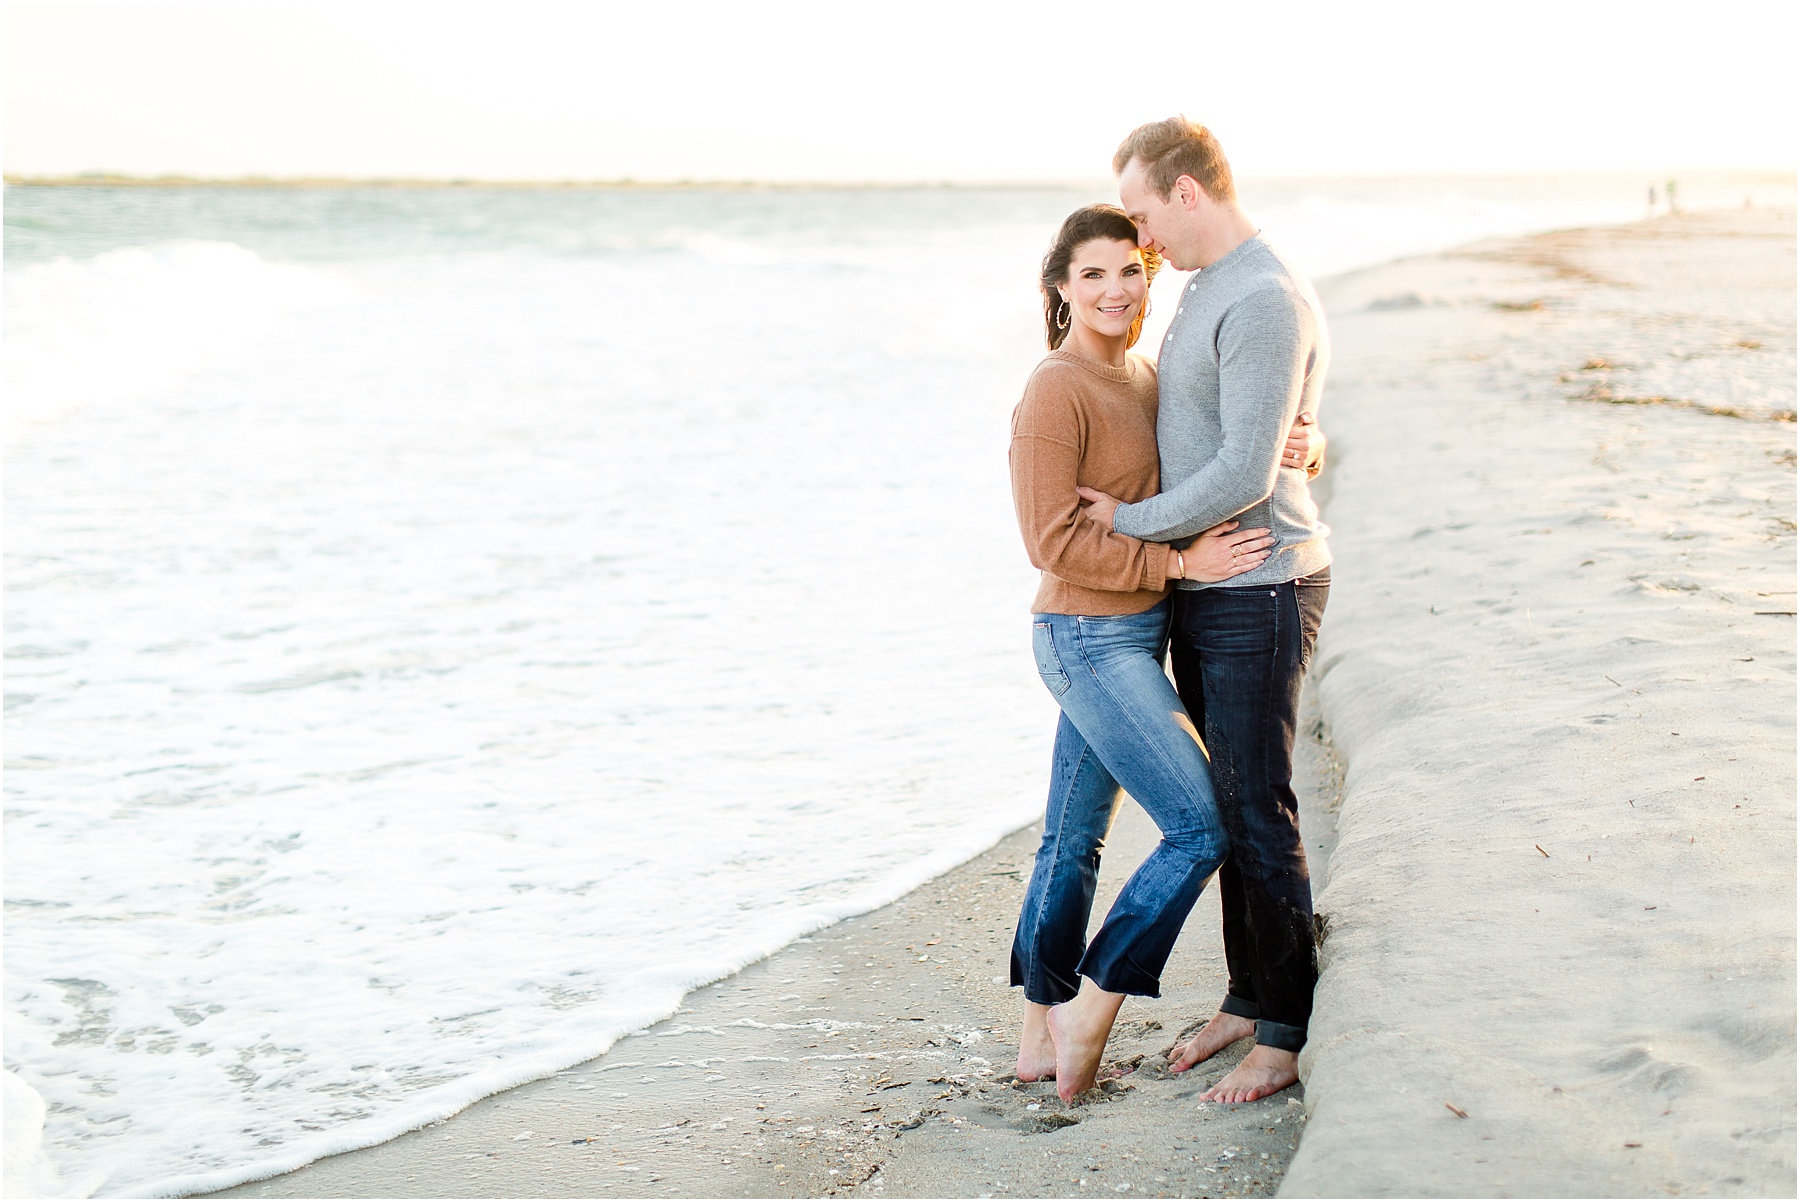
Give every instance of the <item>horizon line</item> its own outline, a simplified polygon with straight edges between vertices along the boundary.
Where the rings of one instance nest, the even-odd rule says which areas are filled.
[[[470,176],[194,175],[179,173],[143,174],[107,171],[41,174],[5,173],[4,185],[31,187],[178,187],[182,186],[322,188],[331,187],[569,189],[617,190],[646,189],[742,190],[747,189],[1054,189],[1087,187],[1111,182],[1109,177],[1024,179],[873,179],[639,178],[628,176],[608,178],[515,178]],[[1537,177],[1706,175],[1748,177],[1793,181],[1797,169],[1785,167],[1529,168],[1484,172],[1428,171],[1290,173],[1240,176],[1245,184],[1339,180],[1515,179]]]

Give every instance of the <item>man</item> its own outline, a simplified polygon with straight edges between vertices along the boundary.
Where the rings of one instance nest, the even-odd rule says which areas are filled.
[[[1203,1098],[1227,1103],[1257,1100],[1295,1083],[1317,975],[1310,888],[1291,777],[1300,689],[1328,593],[1330,557],[1302,457],[1283,445],[1296,415],[1315,416],[1329,354],[1322,312],[1312,288],[1259,234],[1238,203],[1229,165],[1211,132],[1179,116],[1140,127],[1120,146],[1113,163],[1123,207],[1140,229],[1140,241],[1177,269],[1192,271],[1160,352],[1158,439],[1163,493],[1133,505],[1083,489],[1092,517],[1124,534],[1151,541],[1181,540],[1228,519],[1274,531],[1277,547],[1261,567],[1216,586],[1182,581],[1175,596],[1170,650],[1178,690],[1210,753],[1221,812],[1234,847],[1218,878],[1230,983],[1220,1010],[1193,1039],[1175,1049],[1174,1071],[1185,1071],[1240,1038],[1255,1035],[1255,1048]]]

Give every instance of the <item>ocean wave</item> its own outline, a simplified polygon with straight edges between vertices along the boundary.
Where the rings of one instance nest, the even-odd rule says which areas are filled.
[[[1018,638],[1032,573],[1016,546],[1004,476],[1005,413],[1035,353],[1010,268],[962,286],[981,321],[945,336],[908,300],[942,271],[939,251],[867,288],[830,266],[487,252],[339,264],[345,297],[309,311],[279,310],[273,331],[133,402],[79,407],[10,449],[7,950],[8,1064],[50,1103],[44,1144],[65,1175],[104,1173],[107,1192],[191,1193],[274,1172],[441,1117],[486,1094],[570,1065],[674,1010],[684,993],[841,916],[877,905],[975,853],[1034,814],[1052,718]],[[258,279],[268,265],[219,254],[212,277]],[[879,343],[898,331],[920,350],[891,357]],[[922,513],[963,527],[946,539]],[[963,599],[942,613],[944,579]]]
[[[59,258],[6,271],[6,414],[9,437],[30,436],[30,431],[88,406],[125,403],[175,388],[192,373],[242,357],[283,315],[344,299],[345,282],[320,269],[267,262],[254,252],[234,243],[188,240],[110,250],[87,259]]]

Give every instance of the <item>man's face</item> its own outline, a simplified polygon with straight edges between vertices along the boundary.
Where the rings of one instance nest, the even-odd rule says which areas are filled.
[[[1192,270],[1199,266],[1191,251],[1193,214],[1181,202],[1182,193],[1178,185],[1167,199],[1158,196],[1148,184],[1144,164],[1134,158],[1119,176],[1118,185],[1121,206],[1139,230],[1139,245],[1156,251],[1166,263],[1178,270]]]

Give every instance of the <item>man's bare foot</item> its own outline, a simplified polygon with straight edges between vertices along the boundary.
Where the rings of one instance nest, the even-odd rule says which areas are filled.
[[[1271,1095],[1297,1082],[1297,1053],[1258,1044],[1224,1079],[1200,1096],[1204,1100],[1225,1103],[1252,1102]]]
[[[1018,1081],[1031,1082],[1054,1078],[1056,1074],[1056,1049],[1047,1024],[1049,1007],[1028,1001],[1024,1001],[1023,1027],[1015,1073]]]
[[[1084,977],[1077,998],[1049,1009],[1045,1019],[1056,1049],[1057,1094],[1066,1103],[1093,1086],[1111,1029],[1125,995],[1104,991]]]
[[[1171,1072],[1181,1073],[1210,1058],[1237,1040],[1254,1035],[1256,1025],[1251,1020],[1220,1011],[1198,1032],[1185,1043],[1176,1045],[1169,1053]]]

